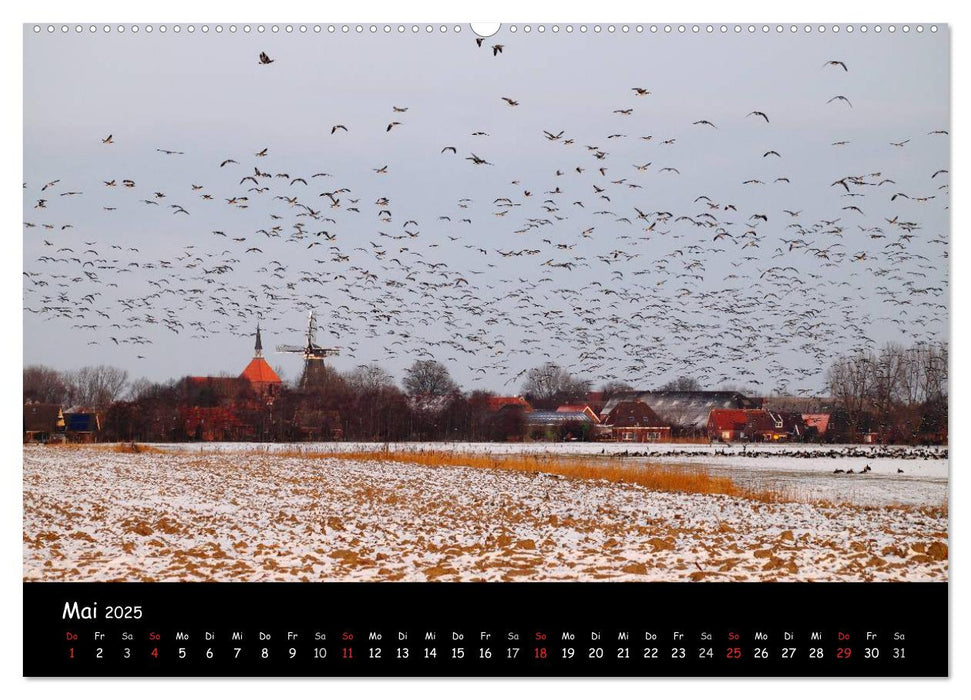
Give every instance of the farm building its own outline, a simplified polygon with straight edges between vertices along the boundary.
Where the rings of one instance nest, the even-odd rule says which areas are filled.
[[[46,442],[63,434],[65,426],[64,415],[60,405],[28,402],[24,406],[23,420],[24,442]]]
[[[100,417],[94,410],[75,408],[63,413],[65,438],[70,442],[87,443],[96,442],[101,429],[101,422]]]
[[[603,416],[603,424],[610,429],[603,437],[622,442],[662,442],[671,440],[671,426],[664,423],[648,405],[641,401],[621,401],[615,405],[611,411]]]
[[[581,404],[576,404],[574,405],[562,405],[556,408],[556,413],[582,413],[588,416],[593,421],[597,424],[601,422],[600,418],[594,410],[589,405]]]
[[[714,409],[738,409],[749,410],[761,408],[761,401],[743,396],[737,392],[719,391],[639,391],[616,394],[604,406],[601,415],[609,414],[618,403],[625,401],[639,401],[648,405],[660,419],[662,423],[671,427],[673,436],[688,435],[706,435],[709,415]]]
[[[531,439],[580,440],[592,438],[596,427],[601,422],[596,417],[592,417],[589,413],[581,411],[566,411],[562,412],[547,410],[535,410],[523,414],[524,422],[527,434]]]
[[[781,415],[758,409],[715,409],[710,412],[707,427],[709,439],[729,442],[734,441],[764,441],[769,442],[789,439],[790,434]]]

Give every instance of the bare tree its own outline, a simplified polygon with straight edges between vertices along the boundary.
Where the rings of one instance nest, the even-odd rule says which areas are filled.
[[[869,406],[872,388],[874,383],[874,370],[876,359],[872,353],[860,351],[856,356],[839,358],[831,366],[827,372],[827,385],[831,396],[846,412],[851,433],[858,433],[862,421]]]
[[[621,380],[613,380],[604,383],[600,388],[603,402],[605,403],[618,394],[622,394],[627,392],[631,392],[635,389],[628,383]]]
[[[922,397],[924,401],[938,400],[942,398],[946,399],[948,395],[948,343],[941,343],[937,345],[924,345],[918,346],[918,354],[919,360],[923,366],[924,388]]]
[[[567,370],[552,362],[548,362],[540,366],[533,368],[527,373],[525,381],[521,388],[521,392],[530,402],[539,407],[551,407],[555,404],[570,401],[581,401],[591,389],[592,384],[590,380],[574,377]]]
[[[127,371],[115,367],[104,365],[84,367],[68,374],[68,384],[70,392],[70,401],[77,405],[92,408],[99,411],[104,410],[120,396],[127,383],[128,375]]]
[[[569,380],[569,373],[555,363],[548,362],[540,366],[532,368],[527,372],[526,379],[521,388],[521,393],[532,401],[541,402],[552,402],[560,390],[563,384]]]
[[[695,378],[684,376],[680,376],[676,379],[668,382],[659,388],[660,391],[679,391],[683,392],[696,391],[702,391],[704,386]]]
[[[152,391],[155,383],[146,378],[142,377],[129,383],[125,396],[128,401],[135,401],[144,396],[149,395]]]
[[[444,396],[458,390],[458,386],[451,377],[446,367],[438,361],[432,360],[417,360],[406,372],[403,383],[407,393],[413,397],[424,396]]]
[[[69,388],[62,374],[56,370],[42,365],[33,365],[23,368],[23,399],[43,403],[50,403],[63,404],[67,402],[69,397]]]
[[[892,425],[894,410],[897,406],[906,356],[906,352],[903,346],[893,343],[888,343],[881,350],[872,365],[872,385],[869,393],[873,409],[878,422],[878,429],[883,439]]]
[[[350,387],[354,390],[360,392],[365,392],[376,391],[394,386],[394,380],[391,374],[377,364],[361,365],[346,375],[346,379]]]

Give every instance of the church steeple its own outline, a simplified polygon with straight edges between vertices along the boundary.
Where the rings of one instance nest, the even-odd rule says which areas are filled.
[[[276,386],[282,383],[279,377],[263,357],[263,350],[260,325],[257,323],[254,357],[243,371],[239,378],[247,380],[260,395],[268,396],[273,394]]]

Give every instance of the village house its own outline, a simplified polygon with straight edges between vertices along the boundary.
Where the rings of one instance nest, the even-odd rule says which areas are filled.
[[[733,391],[632,391],[615,394],[604,405],[600,415],[609,414],[618,403],[626,401],[639,401],[648,405],[660,419],[663,425],[671,426],[673,437],[707,436],[709,415],[714,409],[730,409],[751,410],[763,408],[761,400],[750,398]]]
[[[496,412],[509,407],[518,407],[524,411],[528,412],[533,410],[528,401],[523,396],[488,396],[488,410],[491,412]]]
[[[23,420],[24,442],[47,442],[57,439],[63,439],[65,424],[64,414],[60,405],[28,402],[24,406]]]
[[[808,430],[814,430],[817,437],[822,440],[826,440],[828,427],[829,427],[831,416],[829,413],[820,413],[816,414],[802,414],[802,418]]]
[[[709,439],[727,442],[740,441],[757,441],[772,442],[788,440],[791,435],[781,414],[776,414],[760,409],[715,409],[710,412],[707,427]]]
[[[641,401],[622,401],[615,404],[609,413],[604,414],[602,421],[607,430],[602,434],[602,438],[622,442],[665,442],[671,440],[671,426],[664,423],[648,405]]]

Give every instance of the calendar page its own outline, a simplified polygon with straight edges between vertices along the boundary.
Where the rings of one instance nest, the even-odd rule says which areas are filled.
[[[950,221],[949,28],[943,24],[695,24],[215,23],[23,25],[23,575],[25,676],[948,676]]]

